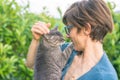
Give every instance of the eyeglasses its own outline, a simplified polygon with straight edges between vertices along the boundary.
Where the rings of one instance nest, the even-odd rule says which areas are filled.
[[[71,26],[65,26],[64,28],[67,35],[69,35],[72,28],[73,28],[72,24]]]

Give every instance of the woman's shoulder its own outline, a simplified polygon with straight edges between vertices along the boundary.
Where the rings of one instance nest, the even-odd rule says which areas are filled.
[[[119,80],[117,78],[117,74],[115,69],[109,59],[106,53],[104,51],[104,53],[101,59],[98,64],[97,64],[95,68],[97,69],[93,70],[101,76],[99,77],[103,78],[100,80]],[[97,71],[95,71],[95,70],[96,70]]]
[[[108,73],[106,74],[102,74],[102,79],[100,80],[118,80],[118,77],[113,73]]]
[[[115,70],[107,56],[105,52],[102,57],[98,63],[89,71],[77,80],[84,80],[82,79],[87,80],[119,80],[117,78],[117,74]]]
[[[116,74],[114,73],[109,72],[111,73],[108,72],[104,72],[100,71],[102,72],[98,71],[92,71],[94,72],[89,72],[83,76],[77,79],[78,80],[118,80],[118,78]]]
[[[115,74],[111,73],[107,73],[99,72],[100,73],[96,73],[96,75],[95,75],[93,80],[118,80],[117,76]]]

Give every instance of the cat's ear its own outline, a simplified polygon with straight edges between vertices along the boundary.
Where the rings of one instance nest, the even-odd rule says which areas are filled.
[[[55,26],[56,27],[52,29],[55,31],[58,31],[58,26]]]
[[[54,27],[51,31],[50,29],[50,33],[54,33],[54,32],[58,31],[58,26]]]

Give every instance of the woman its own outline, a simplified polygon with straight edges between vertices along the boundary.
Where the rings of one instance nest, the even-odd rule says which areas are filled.
[[[65,28],[67,35],[68,38],[70,38],[74,45],[74,48],[66,65],[63,69],[62,71],[62,75],[61,79],[64,80],[76,80],[74,79],[81,80],[118,80],[116,72],[108,58],[103,48],[103,43],[102,43],[104,38],[108,32],[112,32],[113,28],[113,22],[111,14],[109,9],[103,0],[82,0],[78,2],[76,2],[70,6],[70,7],[65,13],[63,17],[63,22],[66,26]],[[47,24],[43,22],[37,22],[32,28],[33,37],[34,37],[31,43],[28,54],[30,56],[33,58],[33,60],[32,60],[28,62],[32,62],[34,61],[34,58],[35,52],[37,48],[38,40],[39,40],[41,35],[49,33],[49,30],[50,24]],[[63,43],[62,50],[66,47],[66,44],[64,44]],[[33,64],[28,64],[28,66],[33,66]],[[31,59],[26,59],[29,60]]]

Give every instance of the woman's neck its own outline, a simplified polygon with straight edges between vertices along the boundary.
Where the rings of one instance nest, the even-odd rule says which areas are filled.
[[[82,55],[83,59],[83,63],[84,62],[90,66],[96,65],[97,63],[97,61],[98,63],[101,58],[103,54],[103,48],[102,43],[101,43],[97,41],[97,42],[89,40],[86,42],[85,49],[83,52],[83,57]]]

